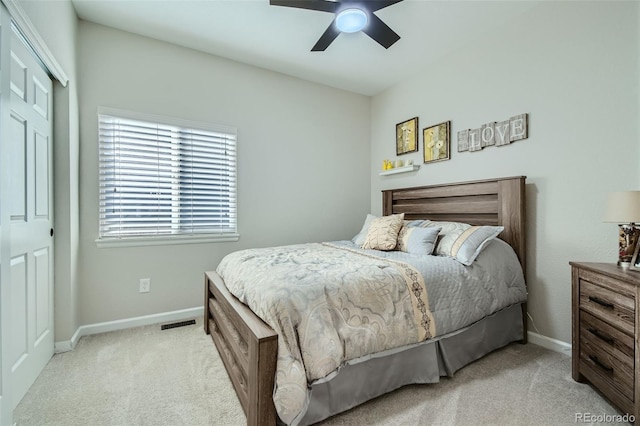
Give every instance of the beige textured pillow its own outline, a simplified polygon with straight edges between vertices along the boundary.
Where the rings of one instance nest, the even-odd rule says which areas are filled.
[[[365,249],[387,250],[394,250],[396,246],[398,235],[403,224],[404,217],[404,213],[400,214],[385,216],[376,218],[371,221],[364,244],[361,247]]]
[[[455,222],[443,222],[429,221],[420,226],[428,228],[431,227],[441,227],[440,236],[435,252],[438,255],[452,257],[467,266],[471,265],[476,258],[488,243],[499,235],[505,228],[501,226],[472,226],[468,224]]]

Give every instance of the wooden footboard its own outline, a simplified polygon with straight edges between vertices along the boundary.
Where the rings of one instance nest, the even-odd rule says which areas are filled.
[[[230,378],[246,415],[248,425],[274,425],[276,421],[276,413],[273,401],[273,394],[277,354],[277,334],[248,308],[240,302],[229,292],[220,276],[215,272],[206,272],[205,277],[205,307],[204,328],[206,333],[211,335]]]

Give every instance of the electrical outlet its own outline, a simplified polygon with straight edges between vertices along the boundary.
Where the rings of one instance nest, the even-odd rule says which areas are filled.
[[[150,292],[150,278],[144,278],[139,280],[139,292],[142,293]]]

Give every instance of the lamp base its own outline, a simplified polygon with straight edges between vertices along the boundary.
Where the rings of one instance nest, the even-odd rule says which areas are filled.
[[[619,257],[618,264],[623,268],[627,268],[630,266],[632,259],[640,234],[640,229],[636,228],[635,223],[625,224],[619,225]]]

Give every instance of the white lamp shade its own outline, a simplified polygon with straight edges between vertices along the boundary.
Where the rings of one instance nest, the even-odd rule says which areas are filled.
[[[609,222],[621,224],[627,224],[640,222],[640,191],[620,191],[611,193],[608,198],[604,218],[604,222]]]

